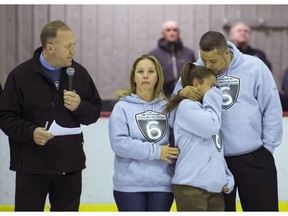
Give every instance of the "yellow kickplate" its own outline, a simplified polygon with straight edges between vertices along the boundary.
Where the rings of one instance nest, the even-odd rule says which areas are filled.
[[[117,207],[116,204],[81,204],[79,210],[81,212],[115,212],[117,211]],[[279,211],[282,212],[288,212],[288,201],[280,201],[279,204]],[[12,205],[0,205],[0,212],[10,212],[14,211],[14,206]],[[237,212],[241,212],[242,210],[240,202],[237,202],[236,205]],[[171,212],[175,212],[176,210],[176,206],[174,202],[171,209]],[[49,211],[50,207],[50,205],[45,205],[45,211]]]

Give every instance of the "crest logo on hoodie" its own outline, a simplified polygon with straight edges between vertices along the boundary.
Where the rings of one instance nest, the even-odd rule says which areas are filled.
[[[162,139],[165,135],[167,131],[168,126],[168,122],[167,117],[165,114],[157,112],[150,110],[148,110],[148,111],[137,114],[135,116],[138,127],[145,138],[147,140],[150,142],[154,142],[155,143]]]
[[[219,135],[213,135],[212,138],[215,144],[215,146],[218,152],[221,152],[222,148],[222,143],[221,139]]]
[[[222,108],[226,110],[233,106],[237,101],[239,93],[240,87],[240,79],[235,77],[229,76],[221,76],[217,78],[217,86],[219,86],[222,91],[223,95]]]

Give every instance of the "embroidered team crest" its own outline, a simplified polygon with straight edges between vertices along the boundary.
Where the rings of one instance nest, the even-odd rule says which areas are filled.
[[[235,77],[229,76],[222,76],[217,78],[217,84],[220,88],[222,90],[223,96],[222,108],[226,110],[233,106],[237,101],[239,93],[240,85],[240,79]]]
[[[221,139],[219,135],[213,135],[212,138],[215,144],[215,146],[218,152],[221,152],[222,148],[222,143]]]
[[[164,137],[167,131],[168,125],[167,116],[164,114],[150,110],[148,110],[148,111],[140,113],[136,115],[135,116],[138,127],[143,135],[148,141],[156,143]]]

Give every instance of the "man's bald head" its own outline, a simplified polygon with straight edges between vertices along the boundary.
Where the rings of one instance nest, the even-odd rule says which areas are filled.
[[[249,26],[243,22],[238,22],[231,27],[229,35],[229,40],[233,43],[238,47],[246,48],[247,47],[249,43],[251,30]]]
[[[179,35],[180,31],[179,30],[179,26],[177,22],[173,20],[167,20],[169,21],[165,21],[162,26],[162,35],[165,40],[169,42],[175,42],[179,39]]]

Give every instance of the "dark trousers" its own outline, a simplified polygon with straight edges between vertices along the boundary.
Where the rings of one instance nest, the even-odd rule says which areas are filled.
[[[236,211],[236,206],[235,202],[237,189],[241,203],[243,211],[278,211],[278,200],[277,177],[277,173],[275,164],[273,156],[266,148],[263,147],[250,153],[238,156],[225,157],[228,166],[234,177],[235,181],[235,187],[233,191],[229,194],[225,194],[224,198],[225,202],[225,211]]]
[[[80,203],[81,190],[82,186],[82,174],[81,170],[76,172],[68,173],[64,175],[47,175],[31,174],[16,172],[16,184],[15,207],[15,211],[43,211],[44,209],[47,194],[49,194],[49,199],[51,206],[51,211],[78,211]]]
[[[190,186],[186,185],[178,185],[174,184],[173,187],[173,191],[176,203],[177,209],[177,211],[224,211],[224,200],[223,193],[212,193],[200,188]]]
[[[118,211],[170,211],[173,201],[174,200],[173,193],[165,192],[123,192],[117,191],[113,191],[115,201],[117,205]]]

